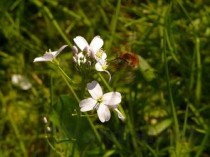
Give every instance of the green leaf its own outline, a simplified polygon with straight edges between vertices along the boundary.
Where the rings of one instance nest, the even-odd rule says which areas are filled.
[[[156,123],[158,124],[152,125],[151,124],[148,128],[148,133],[147,131],[148,135],[150,135],[155,136],[159,134],[171,125],[172,121],[172,119],[164,119],[166,120],[161,120],[163,121]]]
[[[146,80],[147,81],[151,81],[156,78],[154,69],[149,65],[147,61],[140,56],[139,57],[139,69],[141,72],[143,76]]]

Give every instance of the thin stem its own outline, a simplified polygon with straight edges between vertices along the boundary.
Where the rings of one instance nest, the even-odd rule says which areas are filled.
[[[146,143],[144,143],[144,146],[147,147],[154,157],[158,157],[158,156],[155,150],[154,151],[152,147],[151,147]]]
[[[168,67],[166,51],[166,49],[165,47],[163,52],[164,54],[164,61],[166,76],[167,88],[169,95],[169,100],[171,108],[173,118],[174,122],[175,126],[174,124],[175,138],[176,142],[178,145],[179,139],[179,127],[178,120],[175,107],[173,99],[173,97],[171,89],[170,80]]]
[[[193,25],[192,23],[192,19],[189,15],[187,11],[180,1],[181,0],[176,0],[176,1],[186,16],[190,21],[190,24]]]
[[[195,43],[196,47],[196,52],[197,70],[196,69],[197,75],[196,90],[196,99],[198,103],[200,102],[201,94],[202,82],[201,78],[202,80],[202,68],[201,64],[200,49],[200,39],[198,38],[196,38],[196,45]]]
[[[77,95],[74,90],[70,84],[68,80],[71,80],[68,76],[61,68],[59,65],[57,65],[58,69],[61,74],[62,77],[66,83],[73,95],[79,104],[80,101]]]
[[[47,142],[52,150],[53,150],[61,157],[63,157],[62,153],[57,150],[51,143],[48,138],[46,134],[46,138]]]
[[[54,18],[52,13],[51,12],[47,7],[43,5],[41,1],[36,0],[32,0],[32,2],[40,8],[42,8],[45,13],[46,13],[48,17],[52,22],[52,23],[60,34],[66,43],[70,46],[72,46],[71,42],[69,40],[66,35],[62,30],[58,23],[57,22]]]
[[[197,108],[194,107],[192,103],[188,102],[190,101],[188,100],[185,101],[188,103],[189,107],[189,109],[193,112],[196,117],[198,122],[202,125],[204,130],[206,131],[209,130],[208,125],[207,126],[204,120],[200,114]]]
[[[209,142],[209,130],[210,129],[206,130],[206,133],[202,141],[201,145],[200,145],[198,150],[195,156],[196,157],[200,157],[202,152],[203,152],[204,149],[206,144]]]
[[[101,74],[102,73],[98,73],[99,76],[109,91],[112,91],[113,90],[111,86],[110,86],[106,80]]]
[[[189,106],[187,105],[184,118],[184,122],[183,126],[182,135],[184,138],[186,131],[187,127],[187,123],[189,110]]]
[[[164,50],[164,57],[165,67],[166,77],[167,87],[169,94],[169,98],[172,111],[173,117],[175,123],[175,127],[176,137],[178,139],[179,130],[179,126],[177,116],[175,107],[173,99],[173,97],[171,89],[170,80],[168,66],[168,62],[167,64],[168,60],[167,62],[166,50]]]
[[[47,3],[52,6],[59,10],[60,10],[68,15],[72,16],[75,20],[80,20],[81,18],[81,16],[67,7],[63,6],[57,5],[58,4],[53,2],[55,1],[50,0],[46,0]]]
[[[165,36],[168,47],[170,54],[174,60],[175,61],[177,61],[175,62],[179,64],[180,62],[174,53],[174,49],[172,45],[171,40],[169,36],[170,34],[169,33],[171,32],[165,31]]]
[[[135,130],[136,129],[132,126],[134,126],[130,117],[127,118],[127,123],[130,130],[130,132],[132,136],[131,135],[132,139],[132,142],[135,149],[136,150],[136,154],[138,154],[139,156],[140,152],[138,145],[137,138],[138,140]],[[98,74],[102,81],[105,85],[109,91],[112,91],[113,90],[106,80],[101,74],[102,73],[98,73]],[[124,116],[125,114],[124,110],[121,105],[117,106],[119,107],[119,109]]]
[[[136,138],[137,136],[135,132],[135,128],[132,127],[134,126],[130,117],[127,118],[127,123],[130,130],[130,132],[132,136],[132,142],[134,147],[136,151],[136,154],[140,155],[138,154],[140,154],[140,150],[139,149],[137,139],[139,138]],[[102,81],[108,89],[110,91],[112,91],[113,90],[106,80],[101,74],[102,73],[98,73],[98,74]],[[124,116],[125,114],[124,110],[121,105],[117,106],[119,107],[119,109]]]
[[[111,47],[113,40],[114,39],[117,25],[118,18],[120,11],[121,4],[121,0],[118,0],[117,2],[116,11],[114,15],[113,14],[110,26],[110,30],[111,34],[110,35],[110,39],[106,45],[107,45],[106,48],[107,51],[109,51]]]
[[[163,54],[164,64],[166,76],[167,88],[169,95],[169,100],[171,108],[173,118],[174,122],[175,126],[174,124],[175,138],[176,144],[180,143],[179,142],[179,127],[178,120],[176,112],[175,103],[174,105],[173,95],[171,89],[169,73],[168,65],[167,54],[166,55],[167,51],[167,47],[168,45],[166,37],[168,35],[166,35],[168,31],[168,29],[170,29],[168,25],[169,25],[168,19],[170,15],[170,11],[171,7],[170,5],[167,11],[166,10],[164,22],[165,23],[164,32],[163,49]],[[169,50],[170,52],[170,49]]]
[[[64,76],[71,82],[72,82],[72,80],[63,70],[59,65],[58,67],[59,69]]]
[[[102,73],[98,73],[98,74],[102,81],[110,92],[113,91],[112,87],[110,86],[106,80],[101,74]],[[124,110],[121,105],[117,106],[119,107],[119,109],[124,116],[125,114]]]
[[[192,91],[195,80],[195,77],[194,79],[195,75],[195,71],[196,61],[195,62],[196,55],[196,51],[193,52],[191,67],[190,77],[189,86],[189,91]]]
[[[80,100],[74,90],[69,82],[70,81],[72,80],[68,77],[68,76],[58,64],[57,66],[59,71],[62,77],[66,83],[70,90],[74,96],[77,102],[78,102],[79,104]],[[103,144],[99,134],[90,118],[86,112],[85,114],[90,125],[97,139],[101,145],[102,149],[106,148],[105,147],[104,144]]]
[[[134,148],[135,148],[136,152],[135,150],[135,155],[138,156],[139,156],[141,152],[140,151],[140,147],[138,146],[138,142],[137,138],[138,140],[137,136],[134,126],[134,125],[131,120],[131,118],[132,117],[128,116],[127,121],[128,126],[130,131],[132,143]]]

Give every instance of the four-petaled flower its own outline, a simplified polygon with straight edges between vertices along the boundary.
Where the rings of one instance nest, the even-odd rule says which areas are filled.
[[[103,122],[109,121],[111,114],[109,109],[112,108],[118,113],[118,117],[123,120],[124,118],[123,116],[117,108],[117,107],[121,101],[121,94],[118,92],[111,92],[103,94],[102,88],[101,87],[97,81],[92,81],[92,82],[87,84],[87,88],[89,92],[92,97],[80,101],[79,105],[81,109],[79,109],[83,112],[89,111],[95,109],[97,110],[97,113],[100,121]]]
[[[36,57],[33,62],[40,62],[47,61],[51,61],[56,58],[56,57],[64,48],[68,46],[69,45],[63,45],[59,50],[51,52],[50,49],[48,53],[47,51],[42,57]]]
[[[79,48],[82,51],[87,51],[87,55],[92,57],[95,58],[96,53],[101,49],[104,43],[100,36],[95,36],[92,40],[90,44],[90,46],[88,43],[85,38],[81,36],[78,36],[73,39],[75,43]]]

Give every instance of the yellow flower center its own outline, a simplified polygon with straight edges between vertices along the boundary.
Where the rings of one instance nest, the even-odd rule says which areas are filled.
[[[95,55],[97,58],[101,59],[104,52],[104,51],[100,49]]]

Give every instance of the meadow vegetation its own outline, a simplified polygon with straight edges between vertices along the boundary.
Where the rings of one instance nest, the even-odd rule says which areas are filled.
[[[0,157],[7,157],[119,157],[210,157],[210,77],[210,2],[206,0],[126,0],[11,0],[0,0]],[[112,91],[121,92],[122,98],[118,108],[124,116],[124,120],[119,119],[117,113],[112,110],[110,120],[103,123],[99,120],[96,111],[80,112],[79,101],[90,97],[86,85],[93,80],[97,80],[105,93]],[[107,55],[107,70],[111,75],[111,81],[106,72],[98,72],[93,69],[87,71],[86,67],[81,68],[73,60],[73,52],[72,48],[75,44],[73,40],[76,36],[83,36],[89,43],[98,34],[104,41],[103,49]],[[34,58],[41,56],[50,49],[54,51],[59,49],[63,45],[69,45],[56,58],[60,66],[55,66],[50,62],[33,63]],[[138,59],[133,65],[132,60],[127,53],[135,55]]]

